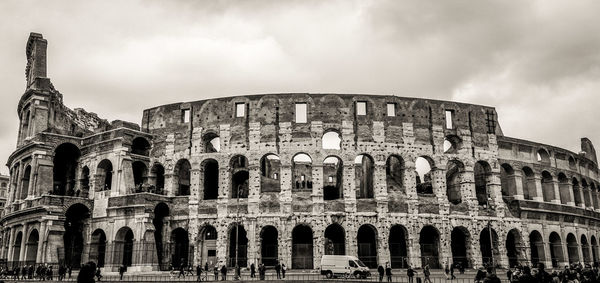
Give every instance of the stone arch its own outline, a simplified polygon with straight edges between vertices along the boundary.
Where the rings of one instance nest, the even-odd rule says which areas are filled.
[[[528,200],[532,200],[536,197],[538,197],[537,194],[535,175],[534,171],[529,167],[526,166],[522,168],[523,175],[522,178],[523,194],[524,192],[524,199]]]
[[[520,231],[513,227],[507,234],[505,244],[507,255],[509,262],[509,267],[512,268],[524,262],[524,248]]]
[[[559,234],[555,232],[551,232],[549,237],[550,253],[553,268],[554,267],[556,267],[561,266],[564,261],[562,242]]]
[[[471,252],[470,250],[471,244],[471,237],[470,233],[467,228],[462,226],[454,227],[451,233],[451,243],[452,259],[452,263],[458,266],[459,265],[464,268],[467,268],[471,266],[469,256]]]
[[[309,225],[303,224],[298,224],[293,228],[292,233],[292,269],[313,269],[313,232]]]
[[[399,191],[404,192],[404,184],[405,168],[405,164],[403,158],[399,155],[394,155],[389,156],[386,161],[386,182],[388,191]]]
[[[20,231],[16,234],[13,246],[13,252],[12,259],[13,263],[18,263],[19,261],[20,256],[21,246],[23,239],[23,232]]]
[[[594,263],[597,263],[598,261],[598,243],[596,238],[594,234],[590,237],[591,249],[592,259]]]
[[[577,242],[577,239],[575,235],[571,233],[570,232],[567,236],[566,240],[567,244],[567,249],[569,264],[578,263],[580,259],[579,254],[579,246]]]
[[[505,196],[513,196],[517,195],[517,191],[516,180],[514,174],[514,170],[510,164],[505,163],[500,166],[500,175],[501,187],[502,195]]]
[[[27,165],[24,170],[21,181],[21,190],[20,199],[24,199],[27,198],[28,192],[30,185],[31,169],[31,165]]]
[[[545,202],[550,202],[555,199],[554,182],[554,180],[552,174],[547,171],[543,171],[541,175],[542,175],[542,181],[541,179],[542,184],[543,198]]]
[[[373,226],[369,224],[364,224],[359,227],[357,234],[357,244],[358,258],[368,267],[372,268],[376,268],[378,264],[378,256],[377,252],[378,242],[378,236],[377,229]]]
[[[90,183],[90,170],[88,166],[84,166],[81,171],[81,176],[79,181],[80,185],[79,187],[80,187],[81,192],[83,192],[83,197],[87,197],[88,193],[89,193]],[[80,196],[79,195],[76,191],[76,196]]]
[[[593,263],[593,259],[591,254],[590,251],[590,246],[588,242],[587,238],[585,234],[582,234],[581,237],[581,241],[580,239],[582,254],[583,262],[585,263],[589,263],[589,264]]]
[[[113,166],[111,161],[107,159],[103,159],[100,163],[99,161],[96,171],[97,190],[103,191],[112,189],[113,171],[114,171]]]
[[[422,228],[419,234],[419,241],[421,252],[421,257],[422,267],[430,266],[428,268],[441,268],[439,257],[440,249],[440,234],[437,228],[431,225],[427,225]]]
[[[116,234],[114,242],[114,250],[113,254],[114,260],[114,264],[117,265],[131,266],[133,262],[133,251],[135,239],[134,238],[134,234],[130,227],[124,226],[119,229]]]
[[[140,161],[134,161],[132,164],[133,177],[134,181],[134,185],[136,189],[136,193],[142,191],[142,186],[147,183],[147,179],[148,171],[147,167],[145,163]]]
[[[81,153],[80,149],[75,145],[71,143],[63,143],[55,148],[53,160],[53,194],[60,195],[70,194],[72,195],[74,191],[77,173],[78,164]]]
[[[558,175],[558,181],[561,204],[567,204],[572,202],[571,195],[571,191],[570,193],[571,187],[569,181],[569,180],[564,173],[560,172]]]
[[[260,161],[261,181],[261,192],[280,192],[281,190],[280,180],[281,174],[281,161],[278,155],[272,153],[268,153],[263,156]]]
[[[495,265],[499,263],[498,244],[498,236],[496,232],[493,228],[486,227],[481,231],[479,239],[480,244],[480,248],[483,264],[491,264]]]
[[[446,176],[446,193],[448,200],[451,204],[460,204],[462,201],[461,188],[464,175],[465,168],[462,162],[455,160],[450,160],[447,165]]]
[[[189,237],[188,231],[181,227],[178,227],[171,232],[170,244],[171,256],[171,266],[176,267],[186,266],[190,263],[189,260],[190,255],[189,250],[190,250]]]
[[[190,195],[191,173],[191,166],[190,162],[186,159],[180,159],[176,164],[174,171],[174,174],[173,178],[175,182],[176,188],[177,189],[175,194],[178,196],[186,196]]]
[[[323,196],[324,200],[334,200],[338,199],[343,198],[343,163],[340,157],[334,156],[327,156],[323,161],[323,181],[324,185],[323,192]]]
[[[295,190],[312,189],[313,184],[312,181],[312,158],[307,154],[302,152],[294,155],[292,159],[292,174],[293,172],[292,181],[292,185]]]
[[[106,248],[107,240],[105,232],[101,229],[96,229],[91,236],[91,243],[90,250],[89,259],[95,262],[98,267],[104,267],[105,263]]]
[[[149,180],[150,185],[151,183],[150,192],[153,193],[160,194],[164,194],[165,180],[165,169],[163,165],[157,162],[155,162],[150,171],[150,175],[148,176]]]
[[[201,228],[199,232],[199,242],[198,247],[200,251],[200,263],[208,264],[210,268],[210,266],[214,266],[217,262],[217,245],[218,233],[216,229],[213,225],[209,224],[204,224]]]
[[[147,139],[143,137],[137,137],[132,140],[131,149],[131,153],[136,155],[149,156],[151,146]]]
[[[88,224],[91,215],[90,210],[86,205],[79,203],[75,203],[66,210],[64,226],[65,231],[64,234],[64,238],[65,264],[69,265],[74,268],[79,268],[82,260],[82,254],[84,247],[84,229]]]
[[[247,233],[244,226],[238,224],[234,224],[229,231],[228,260],[228,266],[233,267],[236,265],[236,257],[238,266],[242,267],[242,268],[247,266],[248,253],[248,242]]]
[[[545,258],[544,243],[543,238],[539,231],[534,230],[530,232],[529,237],[530,248],[531,258],[531,264],[534,266],[541,262],[543,263],[545,261],[546,257]]]
[[[491,166],[485,161],[480,161],[475,162],[474,168],[474,172],[475,188],[477,200],[479,205],[483,206],[488,204],[488,198],[490,197],[488,191],[488,186],[491,180],[492,173],[491,170]]]
[[[278,250],[279,234],[277,228],[271,225],[267,225],[262,228],[260,232],[261,255],[261,259],[262,263],[266,266],[275,266],[278,262]]]
[[[28,237],[27,238],[25,256],[25,264],[29,265],[30,264],[35,264],[37,256],[37,252],[39,241],[39,233],[37,229],[32,229],[34,230],[31,230]]]
[[[154,215],[152,222],[154,226],[154,241],[156,248],[158,264],[162,269],[164,262],[164,253],[163,255],[164,247],[164,227],[168,227],[167,217],[170,215],[170,210],[168,205],[163,202],[159,202],[155,207],[153,211]]]
[[[369,155],[365,154],[361,154],[356,157],[354,161],[355,176],[356,199],[367,198],[374,198],[374,176],[375,164],[373,158]]]
[[[337,223],[332,224],[328,225],[324,232],[324,255],[345,255],[345,244],[346,234],[344,229],[341,225]]]
[[[214,131],[206,131],[202,138],[204,146],[204,152],[207,153],[213,153],[220,152],[220,138],[218,134]]]
[[[341,145],[342,139],[340,133],[336,130],[329,129],[324,132],[324,133],[322,137],[322,149],[326,149],[339,150],[341,149]]]
[[[536,158],[537,162],[539,162],[543,164],[550,164],[550,156],[547,150],[541,148],[537,150]]]
[[[229,165],[231,166],[229,168],[231,172],[231,186],[230,191],[231,193],[230,198],[247,198],[249,191],[249,169],[248,160],[245,156],[241,155],[236,155],[231,158]]]
[[[431,177],[432,171],[435,167],[435,162],[434,164],[433,159],[427,156],[421,156],[416,158],[415,163],[416,188],[418,194],[423,194],[432,195],[433,193],[432,179]]]
[[[219,194],[219,175],[220,175],[218,162],[214,159],[210,158],[202,161],[201,166],[203,169],[203,199],[208,200],[217,199]]]
[[[575,177],[573,177],[572,180],[573,193],[574,197],[574,201],[577,206],[584,206],[584,202],[582,198],[582,194],[578,179]]]
[[[408,232],[406,228],[402,225],[396,224],[391,227],[388,239],[388,245],[390,252],[390,263],[392,268],[405,268],[409,265],[408,242]]]

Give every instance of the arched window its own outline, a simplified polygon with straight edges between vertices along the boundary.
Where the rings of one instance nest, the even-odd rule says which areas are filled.
[[[176,195],[179,196],[186,196],[190,195],[190,175],[191,165],[187,159],[180,159],[175,167],[175,177],[177,190]]]
[[[488,195],[487,186],[490,180],[491,176],[491,168],[487,162],[483,161],[478,161],[474,167],[474,174],[476,193],[477,200],[479,205],[488,205]]]
[[[342,161],[339,157],[335,156],[330,156],[325,158],[323,162],[323,175],[324,181],[323,194],[324,200],[333,200],[343,198],[343,166]]]
[[[404,191],[404,187],[403,183],[404,179],[404,172],[405,168],[403,159],[397,155],[390,155],[386,162],[386,182],[388,191]]]
[[[417,193],[420,194],[433,195],[433,190],[431,178],[431,174],[433,165],[433,161],[428,157],[418,157],[415,161],[415,167],[416,185]]]
[[[365,154],[361,154],[356,157],[354,163],[355,173],[356,196],[357,199],[364,198],[374,198],[374,161],[370,156]]]
[[[335,131],[330,130],[325,133],[322,138],[322,148],[325,149],[331,149],[340,150],[341,146],[341,138],[339,133]]]
[[[559,188],[560,197],[561,201],[561,204],[566,204],[573,201],[571,198],[569,181],[565,174],[561,172],[561,173],[558,174]]]
[[[506,163],[501,165],[501,173],[500,177],[501,185],[501,191],[503,196],[514,196],[517,194],[516,183],[514,175],[514,171],[512,167],[508,164],[507,165]]]
[[[74,189],[77,176],[78,161],[81,154],[79,149],[74,145],[70,143],[65,143],[58,146],[55,151],[53,162],[53,194],[58,195],[64,195],[68,192],[70,196],[74,194]]]
[[[113,167],[111,162],[107,159],[103,159],[98,165],[96,173],[97,186],[98,190],[102,191],[107,190],[111,190],[112,186]]]
[[[536,156],[536,160],[541,163],[544,164],[549,164],[550,162],[550,156],[548,152],[544,149],[539,149],[537,152]]]
[[[310,156],[303,153],[299,153],[294,156],[292,162],[293,179],[292,180],[293,184],[293,188],[297,190],[306,189],[312,189],[312,160]]]
[[[147,174],[147,167],[143,162],[139,161],[135,161],[132,165],[133,176],[135,189],[136,192],[140,192],[143,191],[143,186],[146,182]]]
[[[277,155],[273,154],[267,154],[261,158],[260,162],[261,166],[261,192],[280,192],[280,171],[281,163],[280,159]]]
[[[533,200],[533,198],[538,196],[537,195],[536,184],[535,175],[532,169],[528,167],[523,167],[522,169],[523,173],[522,180],[522,184],[524,196],[524,199],[529,200]]]
[[[550,202],[555,199],[554,183],[553,176],[547,171],[543,171],[542,174],[542,178],[541,183],[542,181],[543,198],[545,202]]]
[[[449,154],[453,154],[458,152],[462,146],[462,142],[461,138],[455,135],[450,135],[445,138],[443,146],[444,153]]]
[[[149,156],[150,150],[150,144],[145,138],[141,137],[137,137],[132,141],[131,150],[133,154],[145,156]]]
[[[25,169],[22,178],[22,182],[20,199],[24,199],[27,198],[29,188],[30,184],[31,168],[31,167],[29,164]]]
[[[582,194],[578,179],[574,177],[573,176],[572,183],[573,189],[574,201],[577,206],[584,206],[583,197],[582,199]]]
[[[220,150],[220,137],[215,133],[211,133],[210,131],[209,133],[205,134],[203,138],[204,148],[206,153],[212,153],[219,152]]]
[[[461,187],[461,183],[463,178],[464,170],[464,166],[461,161],[452,160],[448,162],[446,174],[446,191],[449,202],[453,204],[460,204],[462,201]]]
[[[248,183],[249,179],[248,164],[247,158],[241,155],[237,155],[232,158],[230,162],[230,169],[232,170],[231,185],[231,198],[247,198],[249,185]]]
[[[159,163],[155,163],[151,169],[151,175],[153,187],[150,188],[150,192],[153,193],[160,194],[164,194],[165,176],[164,177],[165,171],[165,170],[163,166]]]
[[[80,188],[83,193],[84,198],[87,195],[89,191],[90,171],[88,167],[86,166],[84,166],[82,170],[82,172],[80,180]],[[76,195],[77,196],[78,196],[77,192]]]
[[[218,199],[219,179],[219,166],[217,161],[213,159],[208,159],[203,162],[203,173],[204,180],[203,178],[204,184],[204,200]]]

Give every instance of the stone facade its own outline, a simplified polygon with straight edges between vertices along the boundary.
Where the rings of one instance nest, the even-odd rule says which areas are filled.
[[[17,109],[21,123],[17,148],[8,160],[11,175],[7,206],[2,216],[1,258],[13,263],[66,263],[74,266],[91,259],[112,270],[123,263],[138,271],[158,269],[170,264],[218,262],[234,264],[237,237],[238,262],[244,266],[261,261],[272,265],[277,258],[291,268],[317,269],[323,254],[355,254],[370,266],[391,262],[394,267],[429,265],[434,268],[457,262],[473,267],[489,261],[503,266],[541,261],[549,265],[598,261],[599,179],[595,149],[588,139],[582,138],[582,152],[576,153],[560,148],[504,136],[493,107],[415,98],[344,94],[315,94],[299,93],[241,96],[164,105],[144,110],[141,125],[120,121],[109,122],[81,109],[71,110],[63,105],[61,95],[46,76],[46,41],[38,34],[32,33],[27,44],[27,86]]]

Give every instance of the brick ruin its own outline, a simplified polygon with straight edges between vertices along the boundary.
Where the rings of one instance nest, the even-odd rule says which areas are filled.
[[[11,264],[62,263],[76,267],[90,259],[113,272],[122,263],[134,271],[159,270],[170,265],[216,263],[234,265],[236,255],[241,266],[262,262],[273,266],[278,259],[293,269],[317,269],[322,254],[355,254],[370,267],[390,262],[393,267],[424,266],[435,268],[456,262],[472,268],[490,262],[504,266],[525,263],[543,262],[548,266],[561,266],[569,262],[598,262],[598,235],[600,214],[598,165],[594,148],[589,139],[581,139],[581,153],[543,144],[503,136],[494,108],[454,102],[380,95],[291,93],[229,97],[158,106],[144,111],[141,125],[122,121],[110,122],[82,109],[72,110],[63,105],[62,94],[55,89],[46,74],[46,39],[32,32],[27,43],[26,89],[17,108],[20,120],[17,147],[7,162],[11,174],[7,204],[0,220],[2,226],[0,258]]]

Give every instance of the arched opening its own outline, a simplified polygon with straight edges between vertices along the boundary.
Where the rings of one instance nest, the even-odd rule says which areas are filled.
[[[521,235],[519,231],[515,229],[513,229],[508,232],[505,245],[506,245],[507,255],[509,262],[509,267],[514,267],[518,265],[522,262],[524,257],[522,253],[523,247],[521,241]]]
[[[31,166],[28,165],[25,169],[22,178],[22,183],[21,190],[20,199],[24,199],[27,198],[30,182],[31,170]]]
[[[403,185],[405,165],[403,160],[400,156],[396,155],[390,155],[386,162],[386,182],[388,191],[404,191],[404,185]]]
[[[292,232],[292,269],[313,269],[313,234],[312,230],[309,226],[305,225],[297,225]]]
[[[115,252],[114,255],[114,264],[118,265],[131,266],[133,257],[134,236],[133,232],[130,228],[125,226],[119,229],[116,235],[114,243]]]
[[[576,239],[575,235],[571,234],[570,232],[567,236],[567,249],[569,264],[578,263],[579,261],[579,246]]]
[[[203,172],[204,182],[203,186],[204,190],[203,192],[204,196],[204,200],[218,199],[219,177],[219,166],[217,161],[213,159],[208,159],[203,162],[203,168],[204,168]]]
[[[450,135],[445,137],[444,141],[443,148],[445,154],[453,154],[458,152],[462,146],[462,142],[461,138],[455,135]]]
[[[571,156],[569,156],[568,161],[570,170],[571,169],[576,169],[576,163],[575,159]]]
[[[165,226],[167,226],[166,219],[169,215],[170,211],[168,205],[162,202],[156,205],[154,209],[154,217],[152,221],[155,229],[154,233],[154,237],[158,263],[161,270],[166,270],[167,267],[164,261],[163,254],[164,247],[163,242],[163,231]]]
[[[84,229],[90,217],[90,212],[88,208],[81,204],[74,204],[67,210],[65,215],[66,217],[64,225],[65,232],[64,233],[64,241],[65,263],[66,264],[74,268],[79,268],[81,263],[82,258],[81,258],[84,245]]]
[[[374,198],[373,178],[374,180],[374,163],[373,159],[369,156],[365,154],[361,154],[356,157],[354,163],[355,173],[356,197],[357,199],[364,198]]]
[[[89,259],[97,263],[97,267],[104,267],[105,262],[106,246],[106,241],[107,243],[105,232],[101,229],[97,229],[92,233],[91,238],[91,243]]]
[[[593,181],[591,182],[590,183],[590,189],[592,197],[592,204],[595,209],[600,209],[599,203],[598,200],[598,192],[596,186],[596,185]]]
[[[377,268],[378,263],[377,258],[377,233],[376,228],[370,225],[362,225],[359,229],[357,234],[358,250],[358,258],[367,266],[371,268]]]
[[[415,167],[416,185],[417,193],[420,194],[433,195],[433,190],[431,176],[433,165],[431,158],[419,157],[415,161]]]
[[[232,170],[231,185],[231,198],[248,198],[248,182],[249,178],[248,163],[247,158],[241,155],[237,155],[232,158],[230,162],[230,169]]]
[[[190,179],[191,173],[190,175],[191,165],[187,159],[182,159],[177,162],[175,169],[175,174],[174,178],[176,182],[176,189],[177,187],[176,196],[186,196],[190,195]]]
[[[591,241],[591,251],[593,262],[596,263],[598,262],[598,244],[595,236],[593,234],[591,237],[590,243]]]
[[[460,162],[456,160],[452,160],[448,162],[446,173],[446,192],[449,202],[453,204],[459,204],[462,202],[461,187],[461,183],[463,179],[464,173],[464,165]]]
[[[470,267],[469,263],[468,252],[470,245],[470,235],[467,229],[461,226],[462,227],[456,227],[452,230],[451,235],[451,242],[452,260],[453,264],[461,267],[466,268]]]
[[[200,263],[204,263],[204,264],[208,263],[209,267],[213,267],[216,262],[217,238],[217,232],[215,228],[210,225],[205,225],[201,231],[200,236],[201,241],[199,242],[201,252],[201,256]]]
[[[591,193],[587,182],[586,179],[582,178],[581,181],[582,192],[583,194],[585,207],[592,207],[591,200]]]
[[[531,256],[531,263],[534,267],[535,266],[539,263],[545,261],[544,243],[543,238],[539,232],[534,230],[530,233],[529,237]]]
[[[13,246],[13,256],[12,258],[13,264],[16,263],[18,264],[20,255],[22,240],[23,242],[23,234],[22,232],[18,232],[15,238],[15,240]]]
[[[30,232],[26,245],[25,262],[26,260],[25,264],[29,265],[33,265],[36,261],[38,245],[39,241],[39,235],[38,231],[35,229]]]
[[[261,158],[260,162],[261,166],[261,192],[280,192],[280,171],[281,163],[280,159],[277,155],[273,154],[267,154]]]
[[[173,267],[183,267],[187,266],[188,262],[189,248],[189,239],[188,232],[184,229],[180,227],[175,229],[171,233],[171,263]]]
[[[340,150],[341,146],[341,138],[339,133],[335,131],[326,131],[322,138],[322,148],[325,149],[329,149]]]
[[[516,181],[514,175],[514,171],[512,167],[508,164],[507,165],[506,163],[501,165],[501,176],[500,174],[501,187],[502,195],[510,197],[511,196],[515,196],[517,193],[516,185]]]
[[[342,160],[338,157],[334,156],[330,156],[325,158],[323,162],[323,175],[324,183],[323,194],[324,200],[334,200],[343,198],[343,167]]]
[[[490,180],[491,176],[491,167],[487,162],[483,161],[478,161],[474,167],[474,174],[476,194],[477,200],[479,205],[483,206],[488,205],[488,195],[487,186]]]
[[[149,141],[142,137],[138,137],[132,140],[131,151],[133,154],[145,156],[149,156],[150,150],[151,147]]]
[[[90,186],[90,171],[88,167],[86,166],[84,166],[82,170],[80,181],[80,188],[83,193],[82,197],[86,197],[88,194]],[[76,196],[80,196],[79,195],[76,191]]]
[[[537,197],[537,194],[535,180],[535,175],[532,169],[528,167],[523,167],[522,170],[523,174],[522,179],[522,184],[524,196],[524,199],[529,200],[533,200],[534,197]]]
[[[324,255],[345,255],[345,232],[344,228],[340,225],[335,223],[328,226],[325,230],[324,234],[325,238],[324,243]]]
[[[134,184],[136,189],[136,192],[141,192],[143,186],[146,182],[147,174],[147,166],[142,162],[140,161],[136,161],[132,163],[132,168],[134,180]]]
[[[261,237],[261,255],[262,263],[266,266],[273,266],[277,265],[278,261],[278,232],[276,228],[272,226],[265,226],[260,233]]]
[[[573,201],[570,196],[570,186],[569,181],[565,174],[563,173],[559,173],[558,175],[559,189],[561,204],[567,204]]]
[[[96,173],[97,187],[100,190],[111,190],[112,186],[112,182],[113,168],[111,161],[104,159],[98,165]]]
[[[572,181],[574,200],[576,205],[579,206],[584,206],[584,204],[582,198],[581,189],[579,185],[579,182],[577,178],[573,177]]]
[[[542,181],[541,179],[542,184],[543,198],[545,202],[550,202],[555,199],[554,183],[552,175],[547,171],[543,171],[542,174]]]
[[[408,265],[408,253],[407,244],[408,240],[407,235],[407,231],[405,227],[401,225],[395,225],[391,227],[389,237],[390,262],[392,268],[406,268]]]
[[[422,228],[419,234],[419,241],[421,252],[421,259],[423,267],[428,266],[433,269],[440,268],[439,256],[440,240],[440,236],[438,231],[435,227],[431,226],[426,226]]]
[[[544,164],[550,164],[550,156],[548,152],[544,149],[539,149],[537,152],[536,156],[536,160],[541,163]]]
[[[582,255],[584,263],[589,263],[590,265],[593,261],[590,251],[590,246],[585,235],[581,235],[581,243]]]
[[[498,242],[498,236],[495,230],[491,228],[491,235],[489,228],[486,227],[481,231],[480,236],[480,248],[482,257],[482,261],[484,265],[491,264],[495,265],[499,263]]]
[[[549,240],[550,250],[552,265],[553,267],[557,267],[562,265],[564,261],[564,258],[562,248],[562,244],[560,236],[556,232],[552,232],[550,235]]]
[[[152,192],[158,194],[164,194],[165,176],[165,170],[163,166],[159,163],[155,163],[151,169],[151,175],[153,179],[153,184],[154,188],[150,187],[150,192]]]
[[[217,134],[213,133],[206,133],[203,138],[205,151],[207,153],[212,153],[219,152],[220,150],[220,138]]]
[[[303,153],[299,153],[294,156],[292,160],[293,184],[293,188],[297,190],[306,189],[312,189],[312,161],[311,157]]]
[[[247,266],[247,249],[248,241],[246,232],[245,228],[241,225],[236,225],[230,230],[229,239],[229,255],[228,266],[234,267],[236,262],[236,250],[237,252],[237,262],[238,266],[242,268]],[[239,228],[239,233],[237,232]]]
[[[64,195],[68,193],[73,196],[77,173],[78,161],[81,154],[79,149],[74,145],[70,143],[65,143],[60,145],[56,148],[53,160],[53,194],[58,195]]]

